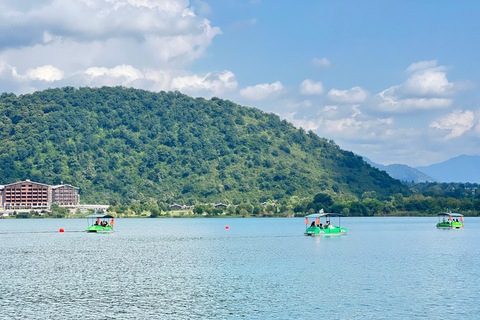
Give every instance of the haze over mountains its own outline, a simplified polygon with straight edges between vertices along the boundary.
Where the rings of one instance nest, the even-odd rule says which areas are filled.
[[[439,163],[427,166],[411,167],[406,165],[400,164],[383,165],[375,163],[364,157],[364,160],[371,165],[381,170],[385,171],[391,176],[402,181],[425,182],[431,182],[435,181],[440,182],[461,182],[480,183],[480,156],[461,155]]]

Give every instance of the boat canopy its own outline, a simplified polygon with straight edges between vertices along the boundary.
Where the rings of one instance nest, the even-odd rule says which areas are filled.
[[[344,217],[344,215],[335,213],[318,213],[316,214],[312,214],[305,216],[305,218],[309,218],[326,217]]]
[[[91,215],[87,216],[87,218],[114,218],[113,216],[109,215]]]
[[[444,216],[459,217],[463,217],[463,215],[458,213],[441,213],[437,215],[440,216]]]

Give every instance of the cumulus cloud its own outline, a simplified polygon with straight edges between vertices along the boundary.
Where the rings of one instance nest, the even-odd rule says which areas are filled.
[[[214,37],[221,33],[219,28],[211,25],[209,20],[196,14],[188,0],[82,0],[60,1],[56,0],[10,1],[0,3],[0,61],[2,65],[14,70],[14,77],[20,87],[25,88],[33,80],[40,90],[43,82],[59,81],[59,85],[84,85],[99,84],[102,79],[109,85],[128,84],[136,84],[146,89],[168,88],[174,78],[184,72],[183,68],[203,55]],[[208,4],[199,0],[194,4],[203,14],[208,12]],[[9,72],[1,71],[0,81],[6,81],[12,76]],[[207,85],[214,92],[220,91],[219,85]],[[231,81],[227,81],[223,88],[228,91],[233,85]],[[220,75],[220,83],[226,80]]]
[[[412,63],[406,70],[408,72],[413,72],[418,70],[422,70],[435,67],[437,66],[437,60],[433,60],[429,61],[421,61],[416,63]]]
[[[426,110],[446,108],[452,105],[453,100],[449,98],[402,98],[395,95],[395,89],[390,88],[376,95],[375,99],[377,102],[377,108],[384,112],[399,113],[404,113],[413,111],[418,110]]]
[[[300,93],[303,95],[322,95],[324,92],[323,84],[320,82],[314,82],[313,80],[307,79],[301,83],[300,88]]]
[[[64,72],[60,70],[51,65],[46,65],[44,66],[32,69],[27,72],[27,74],[30,79],[51,82],[61,80],[63,77]]]
[[[216,95],[221,94],[227,91],[237,89],[238,83],[233,73],[229,71],[222,72],[213,72],[201,77],[197,75],[175,77],[172,81],[170,88],[173,90],[177,90],[195,93],[201,91],[207,91],[211,92]]]
[[[473,112],[469,110],[464,111],[458,110],[454,110],[451,114],[441,117],[430,124],[431,128],[450,131],[450,133],[444,137],[446,140],[462,136],[462,135],[473,127],[475,122],[475,116]]]
[[[240,90],[240,95],[247,100],[258,101],[267,99],[272,96],[278,95],[284,88],[280,81],[270,84],[266,83],[262,84],[259,84],[255,86],[249,86],[245,88]]]
[[[308,131],[309,130],[317,130],[321,125],[323,120],[322,118],[314,119],[306,119],[308,118],[297,119],[295,118],[296,112],[293,112],[286,115],[285,118],[290,122],[296,127],[298,128],[302,128]]]
[[[332,64],[331,63],[328,59],[324,57],[325,58],[316,58],[316,57],[312,60],[312,64],[315,66],[320,67],[328,67]]]
[[[122,64],[113,68],[97,67],[93,67],[89,68],[84,73],[92,78],[105,76],[115,78],[125,78],[128,82],[139,79],[144,78],[143,73],[139,70],[130,65],[126,65]]]
[[[141,71],[129,65],[120,65],[113,68],[96,67],[88,68],[84,73],[88,78],[89,84],[96,84],[100,82],[109,84],[134,85],[150,84],[153,83],[152,87],[156,90],[177,90],[194,95],[202,94],[207,96],[215,95],[219,95],[228,91],[237,89],[238,83],[233,73],[229,71],[217,72],[211,72],[201,76],[196,74],[181,75],[177,75],[173,72],[169,72],[154,70],[148,70]]]
[[[333,101],[337,102],[350,103],[357,103],[362,102],[366,100],[369,94],[369,92],[365,90],[360,87],[357,86],[347,90],[344,90],[332,89],[328,92],[327,97]]]
[[[362,113],[360,105],[345,105],[341,106],[328,105],[318,108],[319,111],[314,115],[310,114],[301,114],[300,111],[291,112],[284,115],[285,118],[296,126],[308,130],[312,130],[321,136],[328,137],[337,141],[358,141],[361,143],[372,143],[386,138],[393,133],[393,118],[389,117],[390,118],[373,117],[367,114]]]
[[[415,71],[410,78],[408,78],[404,85],[400,86],[398,90],[406,95],[415,95],[424,96],[428,95],[439,96],[451,94],[451,89],[453,88],[453,84],[449,82],[446,76],[445,68],[441,67],[430,67],[432,68],[422,69]]]
[[[437,60],[431,61],[423,61],[411,64],[406,71],[411,74],[409,78],[403,84],[391,87],[377,94],[375,98],[377,108],[382,111],[387,112],[401,113],[410,112],[417,110],[426,110],[446,108],[452,105],[453,101],[451,97],[454,93],[454,84],[448,81],[446,74],[446,68],[442,66],[437,66]]]

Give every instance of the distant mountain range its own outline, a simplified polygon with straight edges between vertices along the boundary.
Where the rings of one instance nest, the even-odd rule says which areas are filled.
[[[401,181],[416,182],[447,182],[480,183],[480,156],[461,155],[439,163],[426,166],[412,167],[401,164],[382,165],[373,162],[367,158],[363,157],[365,161],[372,166],[385,171],[392,177]]]
[[[461,155],[440,163],[427,166],[416,167],[416,169],[442,182],[461,182],[480,183],[480,156]]]
[[[394,178],[402,181],[419,183],[420,182],[433,182],[437,180],[418,170],[414,168],[407,165],[402,164],[398,164],[384,165],[378,164],[365,157],[362,158],[373,167],[377,168],[380,170],[386,171],[390,176]]]

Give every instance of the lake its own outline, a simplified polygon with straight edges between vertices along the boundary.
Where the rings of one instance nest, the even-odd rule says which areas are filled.
[[[420,217],[376,218],[343,218],[340,224],[348,229],[348,236],[308,237],[303,235],[305,227],[303,218],[116,219],[114,234],[88,234],[84,231],[87,226],[86,219],[54,219],[0,220],[0,319],[321,319],[480,319],[480,218],[465,218],[464,230],[440,230],[435,227],[438,218]]]

